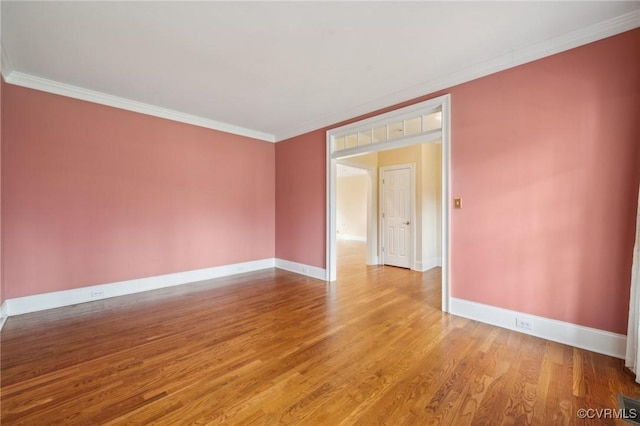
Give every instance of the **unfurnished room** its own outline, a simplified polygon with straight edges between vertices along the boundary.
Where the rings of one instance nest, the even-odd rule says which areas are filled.
[[[346,2],[90,1],[1,1],[0,6],[0,421],[2,425],[248,424],[343,425],[515,425],[640,424],[640,108],[640,1],[441,2],[417,1]]]

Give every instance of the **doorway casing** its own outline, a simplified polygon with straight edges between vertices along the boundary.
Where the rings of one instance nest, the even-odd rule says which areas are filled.
[[[327,168],[326,205],[326,281],[335,281],[337,277],[336,218],[336,197],[337,165],[338,159],[346,159],[352,156],[398,148],[440,140],[442,145],[441,165],[442,175],[442,204],[442,230],[441,234],[442,244],[442,311],[449,312],[450,302],[450,266],[451,262],[450,237],[450,166],[451,148],[450,125],[450,95],[445,95],[329,130],[326,137],[326,164]],[[366,144],[335,150],[335,142],[337,138],[346,135],[384,126],[388,128],[394,123],[403,122],[406,128],[406,120],[424,116],[441,111],[441,125],[439,129],[431,130],[386,140],[382,142],[374,143],[370,140]]]

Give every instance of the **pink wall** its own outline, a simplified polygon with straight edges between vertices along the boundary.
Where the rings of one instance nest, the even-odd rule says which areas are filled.
[[[627,316],[634,232],[634,218],[640,169],[637,161],[640,145],[640,55],[630,52],[640,52],[640,29],[460,86],[452,99],[453,136],[453,192],[464,199],[464,209],[453,213],[453,296],[624,334]]]
[[[324,267],[325,245],[325,190],[326,186],[325,159],[325,145],[317,142],[326,138],[323,129],[286,141],[276,143],[276,226],[278,238],[276,240],[276,257],[313,266]]]
[[[6,84],[2,95],[5,106],[2,166],[4,205],[3,221],[6,298],[16,297],[273,257],[275,245],[275,148],[273,144]]]
[[[452,97],[452,193],[464,200],[464,209],[452,211],[452,296],[618,333],[626,333],[626,327],[638,184],[640,180],[640,55],[640,33],[638,29],[448,89]],[[324,231],[325,133],[323,129],[277,144],[277,195],[276,250],[278,257],[324,267]],[[299,180],[280,189],[281,181],[289,174]],[[295,218],[279,216],[296,204]],[[439,95],[434,94],[410,102],[416,102]]]

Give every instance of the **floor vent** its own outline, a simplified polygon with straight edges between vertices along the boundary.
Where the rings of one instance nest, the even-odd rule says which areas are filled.
[[[636,400],[620,394],[618,394],[618,399],[620,407],[623,411],[622,418],[628,422],[633,424],[640,425],[640,401]]]

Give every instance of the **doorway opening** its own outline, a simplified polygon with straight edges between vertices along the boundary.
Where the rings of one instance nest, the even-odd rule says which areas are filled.
[[[422,271],[437,265],[429,266],[430,261],[440,263],[442,267],[442,300],[441,309],[445,312],[449,311],[449,288],[450,270],[449,223],[450,141],[450,96],[446,95],[383,114],[327,131],[327,216],[326,237],[327,259],[326,280],[335,281],[337,277],[337,244],[336,237],[338,228],[336,202],[337,164],[357,165],[367,171],[371,182],[368,195],[368,206],[373,208],[367,212],[367,264],[384,264],[384,255],[382,249],[385,245],[381,218],[383,213],[372,203],[381,204],[373,194],[378,194],[378,189],[374,186],[382,186],[382,178],[375,175],[380,173],[377,166],[363,167],[362,162],[355,159],[366,154],[375,154],[422,144],[439,147],[439,162],[437,170],[439,179],[438,192],[442,201],[438,207],[438,213],[440,224],[440,240],[437,245],[441,256],[436,260],[418,254],[423,252],[425,244],[420,242],[420,248],[416,247],[417,237],[413,239],[409,260],[411,269]],[[404,219],[410,222],[408,230],[413,221]]]
[[[368,265],[378,265],[378,214],[377,153],[372,153],[345,159],[338,160],[338,176],[336,182],[336,238],[340,240],[364,241],[366,246],[364,262]],[[346,170],[350,170],[351,176],[344,176]],[[361,222],[356,224],[356,214]],[[364,214],[355,212],[364,210]],[[340,180],[340,184],[338,192],[338,184]],[[341,209],[337,208],[342,204]]]
[[[371,175],[364,164],[360,164],[354,159],[353,165],[338,163],[337,167],[336,198],[337,226],[336,233],[338,258],[338,270],[337,275],[342,279],[353,276],[359,272],[368,265],[377,265],[377,259],[372,259],[370,254],[376,251],[367,251],[368,247],[376,248],[376,242],[370,235],[369,229],[375,216],[375,207],[370,205],[375,196],[371,191],[373,181],[375,174]]]

